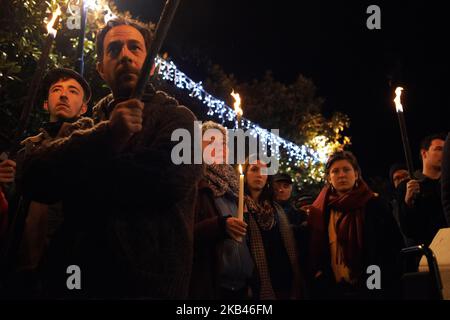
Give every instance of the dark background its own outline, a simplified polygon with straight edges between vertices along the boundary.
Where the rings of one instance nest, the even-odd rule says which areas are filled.
[[[448,78],[450,51],[447,44],[450,27],[443,1],[379,1],[375,2],[357,1],[292,1],[182,0],[166,42],[165,47],[179,68],[195,81],[202,81],[206,76],[187,52],[194,53],[222,66],[227,73],[233,73],[241,82],[261,77],[266,70],[272,70],[276,80],[288,83],[293,81],[299,73],[311,78],[319,89],[319,95],[325,98],[324,113],[328,115],[337,110],[350,115],[351,126],[347,134],[351,136],[352,144],[351,150],[357,155],[365,176],[378,176],[387,177],[388,168],[393,162],[404,161],[398,123],[393,102],[395,86],[400,85],[405,87],[403,102],[412,151],[416,167],[420,168],[419,141],[423,136],[437,132],[447,132],[450,128],[450,120],[448,113],[450,87]],[[157,22],[165,1],[157,0],[115,0],[119,10],[127,10],[142,20]],[[381,9],[381,30],[370,30],[366,27],[367,7],[376,3]]]

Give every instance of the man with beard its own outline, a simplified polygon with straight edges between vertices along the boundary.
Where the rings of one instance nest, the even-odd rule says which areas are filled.
[[[201,169],[191,164],[174,165],[171,159],[171,151],[176,142],[171,141],[172,131],[181,128],[187,130],[193,135],[195,116],[186,108],[178,105],[176,100],[148,85],[142,101],[128,98],[135,86],[151,39],[151,33],[146,27],[134,21],[122,19],[113,19],[97,35],[98,72],[112,90],[112,97],[102,100],[95,108],[97,123],[92,129],[76,131],[68,138],[56,141],[47,147],[40,157],[36,157],[28,164],[24,184],[29,195],[42,201],[51,202],[62,199],[65,219],[49,252],[47,274],[49,294],[53,297],[116,298],[186,298],[192,262],[193,238],[193,211],[196,192],[196,181]],[[41,182],[43,177],[47,177],[45,183]]]

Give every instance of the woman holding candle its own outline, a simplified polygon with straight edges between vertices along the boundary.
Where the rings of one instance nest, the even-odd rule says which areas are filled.
[[[312,284],[314,298],[340,299],[377,298],[393,297],[395,287],[399,284],[397,260],[402,246],[402,238],[397,225],[388,207],[377,194],[372,191],[362,179],[360,168],[356,159],[351,152],[341,151],[330,156],[326,165],[326,177],[327,183],[309,210],[308,224],[310,228],[309,270],[313,279]],[[376,266],[381,274],[368,280],[376,271],[368,271],[368,266]],[[374,286],[373,290],[368,290],[368,282]]]
[[[238,215],[238,200],[239,188],[237,171],[225,162],[227,154],[227,133],[225,127],[210,121],[203,124],[202,129],[204,140],[202,146],[204,153],[204,161],[211,164],[204,165],[204,177],[200,180],[195,213],[194,242],[194,261],[191,279],[190,294],[190,299],[249,299],[249,282],[253,273],[253,262],[247,244],[246,238],[247,224]],[[210,133],[217,133],[213,136],[207,135]]]
[[[245,204],[248,212],[244,214],[249,226],[249,245],[256,267],[256,279],[254,289],[254,297],[258,299],[302,299],[303,285],[301,278],[297,246],[296,245],[294,235],[287,218],[282,208],[274,202],[267,175],[264,171],[268,166],[260,161],[252,161],[252,155],[244,166],[245,182]]]

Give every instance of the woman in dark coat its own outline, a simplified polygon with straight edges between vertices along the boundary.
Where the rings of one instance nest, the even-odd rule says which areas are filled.
[[[259,161],[253,164],[247,162],[244,167],[245,181],[245,204],[247,211],[244,215],[249,226],[248,235],[249,245],[255,264],[254,298],[264,300],[268,299],[272,300],[279,299],[284,300],[305,298],[304,283],[301,274],[298,248],[296,244],[294,234],[287,217],[282,208],[273,201],[271,189],[269,185],[268,176],[264,171],[268,167],[263,163]]]
[[[217,129],[225,139],[218,143],[214,140],[203,142],[203,149],[215,141],[214,159],[209,159],[211,164],[204,166],[204,178],[200,179],[195,214],[194,239],[194,263],[191,277],[190,294],[190,299],[250,299],[250,282],[253,272],[253,262],[247,244],[246,237],[247,223],[237,218],[238,180],[237,172],[229,165],[217,160],[223,156],[222,160],[226,160],[226,149],[227,135],[224,127],[216,123],[210,121],[203,124],[202,130],[204,134],[209,129]]]
[[[356,159],[351,152],[341,151],[334,154],[330,157],[326,165],[326,174],[327,184],[309,209],[310,245],[308,264],[311,280],[313,298],[338,299],[353,299],[378,297],[382,298],[394,297],[399,284],[399,278],[398,259],[402,244],[401,234],[389,208],[381,198],[368,187],[361,177],[361,171]]]

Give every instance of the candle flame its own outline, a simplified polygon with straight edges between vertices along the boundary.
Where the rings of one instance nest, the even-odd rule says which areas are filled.
[[[51,20],[47,23],[47,30],[48,34],[51,34],[55,39],[57,32],[57,31],[53,26],[56,20],[61,14],[61,10],[59,4],[55,12],[53,12]]]
[[[238,117],[243,115],[243,111],[240,106],[241,104],[241,99],[239,93],[235,93],[233,89],[231,95],[235,100],[234,105],[234,109]]]
[[[394,100],[396,107],[396,111],[399,112],[403,112],[403,107],[401,103],[401,98],[402,90],[405,90],[401,87],[397,87],[395,91],[396,96]]]
[[[243,175],[242,165],[239,165],[239,169],[240,175]]]

